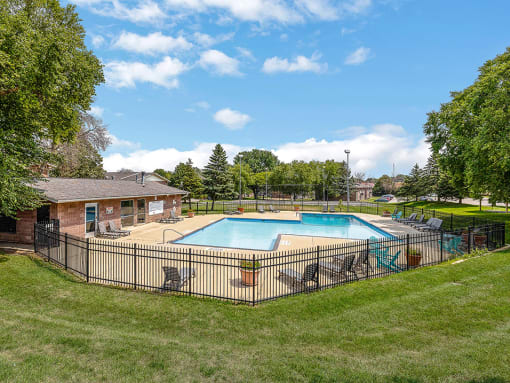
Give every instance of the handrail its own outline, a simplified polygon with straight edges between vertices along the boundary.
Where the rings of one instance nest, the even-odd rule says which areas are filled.
[[[165,235],[166,231],[170,231],[169,230],[174,232],[181,236],[185,235],[176,230],[169,228],[163,230],[163,242],[161,243],[165,244],[166,243],[165,239]]]

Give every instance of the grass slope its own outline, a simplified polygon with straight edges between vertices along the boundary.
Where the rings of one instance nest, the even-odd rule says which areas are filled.
[[[117,289],[82,283],[43,261],[23,256],[0,256],[0,381],[120,381],[124,382],[147,381],[372,381],[415,382],[443,381],[502,382],[510,380],[510,252],[407,272],[382,279],[365,281],[312,294],[283,299],[253,308],[197,298],[167,296]]]

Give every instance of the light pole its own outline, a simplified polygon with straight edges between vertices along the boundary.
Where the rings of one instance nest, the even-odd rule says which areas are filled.
[[[239,172],[239,205],[241,208],[241,200],[242,182],[242,159],[243,155],[239,154],[240,174]]]
[[[349,157],[350,151],[349,149],[345,149],[344,152],[346,153],[347,157],[347,177],[346,181],[347,185],[347,211],[349,212],[350,199],[349,180]]]
[[[267,176],[268,169],[266,167],[265,172],[265,199],[267,198],[268,192]]]

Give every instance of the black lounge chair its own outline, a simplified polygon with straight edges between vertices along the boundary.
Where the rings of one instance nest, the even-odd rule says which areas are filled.
[[[365,249],[358,253],[357,259],[355,261],[353,267],[353,269],[358,269],[362,272],[366,272],[366,267],[370,268],[370,270],[373,270],[373,266],[370,264],[370,260],[369,256],[370,250]]]
[[[292,280],[292,284],[294,288],[298,285],[302,285],[305,289],[308,289],[308,283],[313,282],[318,283],[318,264],[316,263],[306,265],[304,273],[302,274],[298,272],[293,269],[289,269],[279,270],[278,278],[285,277]]]
[[[109,231],[106,228],[106,226],[104,222],[98,222],[97,226],[98,228],[97,236],[106,238],[115,239],[116,239],[122,236],[121,234]]]
[[[184,220],[184,218],[178,217],[175,215],[175,211],[174,210],[170,210],[170,217],[160,219],[159,223],[174,223],[179,222]]]
[[[411,223],[411,226],[419,230],[422,227],[428,227],[433,222],[434,218],[430,218],[424,223],[419,224],[417,223]]]
[[[265,213],[264,207],[263,206],[259,206],[257,211],[259,212],[257,213]]]
[[[273,213],[280,213],[280,210],[275,210],[272,205],[269,205],[269,211]]]
[[[396,220],[401,223],[417,221],[416,220],[417,213],[412,213],[408,218],[404,218],[398,219]]]
[[[437,218],[433,218],[433,220],[431,224],[429,226],[425,227],[421,227],[420,230],[427,231],[437,231],[441,230],[441,225],[442,227],[443,220]]]
[[[332,213],[336,213],[335,207],[333,206],[332,205],[329,209],[329,212]]]
[[[167,291],[168,290],[175,291],[179,291],[190,279],[195,277],[195,268],[190,268],[184,267],[179,270],[175,267],[171,266],[163,266],[163,271],[165,275],[165,278],[161,288],[161,290]]]
[[[108,221],[110,232],[113,233],[117,233],[121,235],[122,236],[129,236],[131,232],[130,230],[122,230],[117,228],[114,220],[110,220]]]
[[[327,205],[323,205],[322,208],[322,213],[328,213],[328,209]]]
[[[352,274],[356,280],[360,280],[359,279],[353,267],[355,258],[355,254],[351,254],[346,256],[340,256],[334,257],[335,262],[321,261],[319,262],[319,266],[328,271],[336,276],[343,276],[348,280],[348,273]]]
[[[414,221],[408,221],[404,222],[405,224],[413,226],[416,225],[420,225],[424,223],[424,215],[421,215],[419,219]]]

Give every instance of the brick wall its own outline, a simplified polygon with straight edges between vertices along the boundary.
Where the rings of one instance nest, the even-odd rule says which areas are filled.
[[[50,218],[60,220],[60,232],[82,237],[85,237],[85,206],[87,201],[56,204],[52,203],[50,206]],[[155,222],[164,217],[170,216],[170,210],[175,206],[177,215],[181,215],[181,195],[167,196],[136,198],[134,200],[134,221],[137,225],[137,202],[141,199],[145,199],[145,213],[146,223]],[[37,218],[37,213],[35,209],[30,211],[18,212],[18,220],[16,224],[16,233],[0,233],[0,241],[18,242],[25,243],[33,243],[33,228]],[[98,203],[98,218],[100,222],[105,222],[111,220],[115,221],[116,226],[121,228],[121,217],[120,213],[121,199],[108,200],[91,201],[89,202]],[[163,206],[164,210],[163,214],[149,215],[149,201],[165,201]],[[113,208],[111,214],[107,214],[107,208]]]

